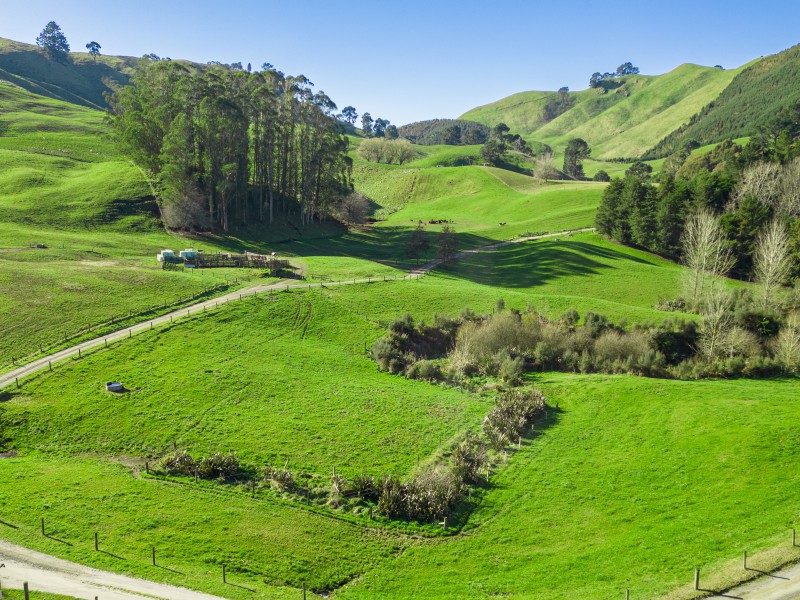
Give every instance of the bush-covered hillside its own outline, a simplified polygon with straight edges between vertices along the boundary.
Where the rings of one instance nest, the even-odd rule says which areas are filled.
[[[471,145],[484,143],[489,135],[489,127],[483,124],[472,121],[445,119],[435,119],[426,121],[417,122],[401,126],[398,130],[399,135],[418,145]]]

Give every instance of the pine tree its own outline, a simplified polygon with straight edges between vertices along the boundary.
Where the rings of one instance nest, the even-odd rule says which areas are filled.
[[[44,28],[36,39],[36,44],[45,49],[50,57],[57,60],[65,59],[70,51],[70,47],[66,37],[56,22],[50,21]]]

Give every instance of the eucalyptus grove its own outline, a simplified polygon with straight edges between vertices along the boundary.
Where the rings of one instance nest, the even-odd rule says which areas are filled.
[[[271,68],[256,73],[215,64],[201,70],[172,61],[151,60],[135,73],[130,84],[111,97],[111,115],[120,139],[136,163],[148,172],[157,187],[165,220],[170,227],[219,228],[227,232],[232,224],[273,223],[276,213],[295,217],[304,225],[334,213],[337,203],[352,190],[351,175],[352,163],[347,154],[348,142],[334,116],[336,105],[324,92],[312,92],[313,84],[303,76],[291,77]]]

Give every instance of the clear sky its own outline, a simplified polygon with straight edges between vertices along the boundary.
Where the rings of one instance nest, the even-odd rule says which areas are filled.
[[[198,0],[0,0],[0,36],[31,43],[49,20],[58,22],[75,51],[83,51],[88,41],[100,42],[104,54],[139,56],[147,53],[202,62],[210,61],[251,63],[254,69],[268,61],[289,75],[304,74],[341,107],[349,104],[399,125],[429,118],[453,118],[474,107],[525,90],[585,89],[593,71],[612,71],[629,60],[645,74],[662,74],[685,62],[734,68],[762,55],[773,54],[800,42],[800,3],[796,0],[716,0],[616,1],[464,0],[457,2],[430,0],[391,0],[380,2],[361,0],[316,1],[233,0],[223,1]]]

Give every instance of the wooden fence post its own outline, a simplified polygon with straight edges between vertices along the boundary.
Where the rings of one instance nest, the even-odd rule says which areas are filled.
[[[23,584],[24,600],[29,600],[29,593],[28,582],[24,582]]]
[[[99,539],[98,532],[94,532],[94,543],[95,551],[99,551]]]
[[[793,547],[796,546],[796,528],[793,528],[792,531],[792,545]]]
[[[42,535],[46,535],[45,530],[45,519],[43,516],[41,519],[41,529]]]
[[[747,564],[747,552],[745,549],[743,552],[743,567],[746,571],[748,569]]]
[[[226,583],[226,565],[224,562],[222,565],[222,575],[223,583]]]
[[[630,600],[630,594],[628,589],[626,589],[625,598],[625,600]]]
[[[303,585],[303,600],[306,600],[306,584],[304,580]]]
[[[156,549],[154,545],[152,548],[152,565],[155,566],[156,566]]]
[[[696,567],[694,577],[694,589],[699,591],[700,587],[700,569]]]

